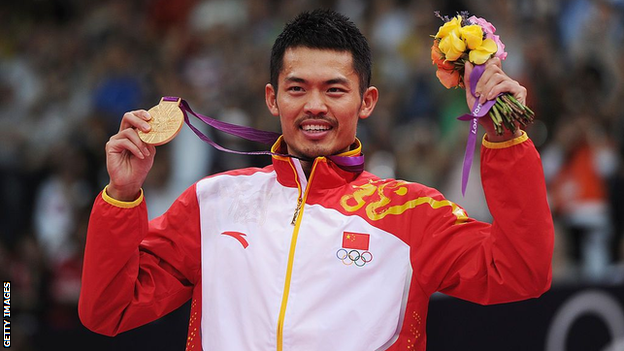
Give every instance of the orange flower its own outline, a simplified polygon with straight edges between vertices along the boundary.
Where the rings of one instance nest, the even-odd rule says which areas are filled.
[[[455,87],[460,85],[460,73],[452,62],[446,60],[443,54],[439,49],[438,44],[438,40],[434,40],[434,44],[431,48],[431,54],[432,64],[436,65],[438,69],[436,75],[442,84],[448,89]]]
[[[454,67],[453,63],[446,60],[444,55],[440,50],[438,46],[439,42],[438,40],[434,40],[433,44],[431,48],[431,55],[432,63],[440,68],[441,67],[445,69],[451,69]]]
[[[436,73],[437,78],[439,79],[442,85],[449,89],[460,85],[460,76],[459,71],[455,70],[447,70],[439,68]]]

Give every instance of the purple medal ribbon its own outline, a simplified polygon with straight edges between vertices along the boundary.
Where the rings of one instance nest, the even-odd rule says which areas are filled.
[[[230,153],[252,155],[271,155],[289,157],[300,158],[292,155],[276,153],[269,151],[239,151],[226,148],[216,143],[190,123],[187,112],[198,118],[203,122],[212,127],[223,132],[251,141],[272,145],[281,137],[279,133],[264,131],[249,127],[242,126],[221,121],[194,112],[186,101],[177,97],[163,97],[163,101],[176,101],[180,100],[180,108],[183,113],[185,122],[190,128],[200,139],[219,150]],[[364,155],[354,156],[340,156],[332,155],[326,157],[342,169],[349,172],[359,173],[364,170]]]
[[[484,104],[480,104],[478,98],[475,94],[476,85],[485,70],[485,65],[475,65],[470,75],[470,82],[471,94],[477,99],[475,102],[471,113],[462,115],[456,119],[466,121],[470,121],[470,129],[466,146],[462,171],[462,195],[465,196],[466,189],[471,167],[473,161],[478,127],[478,119],[485,116],[494,105],[498,96],[492,100],[488,100]]]

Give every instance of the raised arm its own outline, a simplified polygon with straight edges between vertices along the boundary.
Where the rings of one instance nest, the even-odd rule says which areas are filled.
[[[110,178],[109,184],[96,199],[91,214],[86,243],[79,308],[79,315],[84,325],[93,331],[111,336],[150,322],[174,310],[190,298],[194,287],[199,282],[200,258],[198,206],[194,186],[181,195],[164,215],[149,222],[141,187],[153,163],[155,147],[144,144],[138,137],[136,128],[142,128],[149,117],[144,110],[124,114],[119,133],[112,137],[106,146],[107,166]]]
[[[425,229],[425,234],[417,250],[415,263],[417,276],[424,290],[430,294],[437,291],[481,304],[489,304],[515,301],[539,296],[549,289],[551,282],[551,266],[554,238],[553,222],[546,197],[546,190],[539,156],[531,141],[524,135],[518,138],[500,144],[485,142],[482,148],[482,179],[488,206],[494,219],[492,224],[471,220],[464,223],[455,223],[455,217],[441,217],[430,221]]]
[[[521,130],[513,134],[506,130],[505,134],[497,136],[489,118],[481,118],[481,125],[485,127],[486,133],[481,151],[481,168],[483,187],[488,205],[494,220],[492,224],[469,220],[464,223],[455,223],[455,218],[437,218],[428,223],[416,255],[416,266],[421,284],[428,294],[437,291],[482,304],[509,302],[539,296],[551,286],[551,264],[554,241],[554,229],[550,210],[548,205],[544,177],[540,157],[531,140]],[[486,63],[486,69],[475,89],[481,102],[491,99],[503,92],[508,92],[525,104],[526,89],[502,72],[499,59],[492,59]],[[467,104],[472,107],[475,100],[470,91],[470,85],[467,81]],[[472,69],[471,63],[466,63],[466,80]]]

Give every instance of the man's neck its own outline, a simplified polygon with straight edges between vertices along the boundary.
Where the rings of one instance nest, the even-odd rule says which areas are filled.
[[[314,160],[300,160],[300,163],[303,171],[307,179],[309,179],[314,163]]]

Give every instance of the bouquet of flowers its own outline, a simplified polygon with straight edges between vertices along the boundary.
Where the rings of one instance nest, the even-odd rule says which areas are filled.
[[[504,44],[500,40],[499,36],[494,34],[496,29],[492,24],[482,18],[471,16],[465,11],[452,18],[442,16],[436,11],[436,16],[443,20],[444,24],[440,27],[437,34],[433,36],[434,40],[431,50],[431,57],[434,65],[438,65],[436,75],[440,81],[447,89],[459,87],[464,88],[463,78],[464,74],[464,65],[467,60],[476,65],[483,65],[490,57],[497,57],[503,60],[507,57]],[[510,94],[502,94],[496,98],[495,102],[489,111],[489,115],[494,124],[496,133],[500,135],[504,133],[505,128],[515,133],[517,123],[525,127],[534,120],[534,112],[518,101]]]

